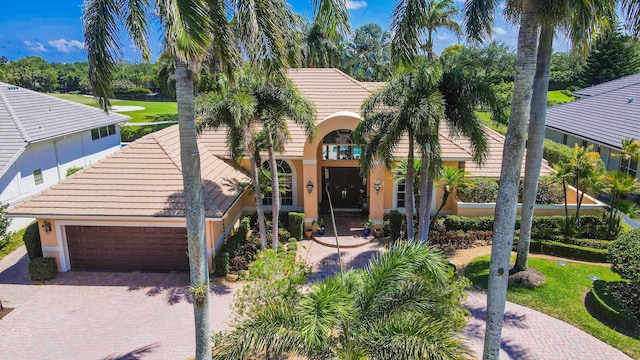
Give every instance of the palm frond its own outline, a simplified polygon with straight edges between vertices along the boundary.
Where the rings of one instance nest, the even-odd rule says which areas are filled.
[[[495,14],[495,10],[498,4],[498,0],[469,0],[465,2],[464,13],[464,26],[465,24],[467,38],[473,41],[482,42],[490,38],[492,34],[492,29],[494,22]]]

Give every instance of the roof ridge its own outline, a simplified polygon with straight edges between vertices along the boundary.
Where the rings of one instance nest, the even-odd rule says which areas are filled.
[[[337,68],[330,68],[335,72],[336,72],[340,75],[359,86],[361,88],[365,90],[366,92],[371,93],[372,91],[365,86],[359,81],[350,76],[344,72]]]
[[[472,156],[474,155],[466,149],[459,145],[459,144],[448,137],[444,135],[439,132],[439,136],[443,137],[446,140],[466,153]]]
[[[9,102],[4,93],[4,91],[0,91],[0,101],[4,104],[7,111],[18,131],[22,137],[25,142],[30,143],[31,140],[26,132],[19,119],[13,110]],[[8,86],[14,86],[4,83],[2,83]],[[16,88],[20,88],[17,85]]]
[[[181,162],[179,162],[175,155],[170,150],[167,144],[157,136],[159,134],[155,133],[151,133],[152,137],[160,147],[162,150],[169,158],[176,167],[180,173],[182,173]]]

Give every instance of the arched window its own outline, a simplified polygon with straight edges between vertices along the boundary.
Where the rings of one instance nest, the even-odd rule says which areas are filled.
[[[281,206],[293,206],[293,174],[291,166],[285,160],[277,159],[276,162],[278,170],[280,185],[285,187],[286,191],[280,194]],[[263,205],[272,205],[272,196],[271,192],[265,194],[263,198]],[[262,165],[264,169],[270,170],[270,165],[268,161],[265,161]]]
[[[356,160],[360,158],[361,152],[361,147],[353,145],[352,135],[352,131],[347,129],[340,129],[328,133],[323,139],[322,151],[323,153],[323,160]]]

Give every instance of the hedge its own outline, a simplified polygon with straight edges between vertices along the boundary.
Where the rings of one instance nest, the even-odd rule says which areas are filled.
[[[466,217],[451,215],[444,218],[443,224],[447,231],[493,231],[493,223],[494,221],[492,216],[478,217]]]
[[[552,241],[531,241],[530,246],[530,252],[534,253],[538,253],[572,259],[593,262],[606,262],[607,260],[608,251],[601,249],[595,249],[576,245],[568,244]]]
[[[543,158],[547,160],[548,164],[551,166],[560,165],[564,163],[568,163],[572,155],[572,149],[567,146],[553,141],[545,138],[543,148]]]
[[[220,254],[215,257],[214,270],[214,275],[217,276],[226,276],[229,272],[229,264],[230,256],[228,252],[221,252]]]
[[[499,186],[497,181],[489,178],[480,177],[478,178],[469,178],[466,184],[460,185],[457,188],[457,196],[459,200],[463,202],[480,203],[491,203],[497,201],[498,188]]]
[[[39,230],[38,223],[37,221],[30,224],[26,229],[23,235],[23,241],[28,254],[29,259],[32,260],[43,257],[42,248]]]
[[[609,250],[609,259],[612,264],[612,271],[613,271],[621,275],[621,277],[637,284],[640,284],[640,229],[635,229],[632,231],[621,234],[615,242],[613,242]]]
[[[601,280],[594,281],[592,290],[588,292],[585,298],[585,306],[592,315],[607,325],[617,330],[630,331],[637,334],[639,323],[637,318],[628,310],[619,304],[612,295],[612,292],[609,288],[609,283]],[[613,306],[620,309],[619,311],[610,306]]]
[[[305,216],[304,213],[293,212],[289,212],[288,215],[289,228],[290,236],[297,239],[303,239],[304,227],[304,220]]]
[[[391,241],[397,241],[400,237],[404,215],[397,210],[393,210],[389,212],[389,235]]]
[[[28,266],[28,273],[30,281],[35,282],[42,282],[50,280],[54,278],[57,274],[57,266],[55,258],[47,257],[38,257],[29,261]]]

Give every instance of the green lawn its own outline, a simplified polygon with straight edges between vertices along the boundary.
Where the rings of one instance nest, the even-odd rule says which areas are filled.
[[[10,240],[5,246],[1,247],[0,248],[0,260],[10,253],[12,252],[19,247],[24,244],[22,238],[26,228],[12,234]]]
[[[587,277],[592,274],[605,281],[619,281],[620,277],[611,271],[609,267],[568,262],[566,266],[561,266],[555,261],[533,258],[529,259],[529,265],[543,272],[547,278],[547,282],[539,288],[531,289],[510,287],[508,293],[508,300],[542,312],[573,325],[617,348],[634,358],[640,358],[640,340],[619,333],[603,324],[591,316],[584,307],[584,294],[591,288],[593,281]],[[486,288],[487,284],[490,256],[484,256],[476,259],[466,268],[465,275],[477,286]]]
[[[151,122],[177,120],[177,102],[155,102],[135,101],[112,99],[111,101],[112,105],[131,106],[141,106],[145,108],[144,110],[125,112],[121,113],[132,118],[129,122]],[[81,95],[71,94],[50,94],[56,97],[83,104],[91,106],[98,107],[98,105],[94,98]]]
[[[548,94],[548,99],[549,101],[557,104],[561,104],[569,102],[570,102],[576,99],[572,96],[568,96],[562,93],[562,90],[557,90],[553,91],[549,91]]]

